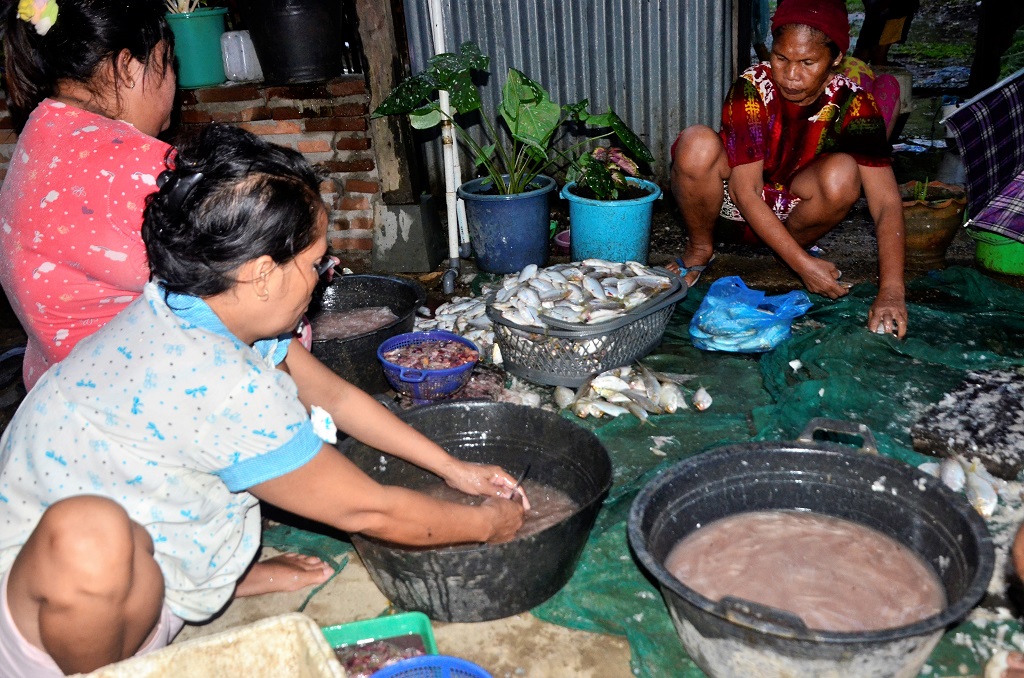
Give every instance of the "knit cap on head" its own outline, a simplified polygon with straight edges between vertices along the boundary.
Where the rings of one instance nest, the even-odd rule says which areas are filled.
[[[848,51],[850,43],[848,15],[844,0],[783,0],[779,5],[772,19],[771,28],[773,32],[779,27],[788,24],[801,24],[820,30],[837,45],[844,54]]]

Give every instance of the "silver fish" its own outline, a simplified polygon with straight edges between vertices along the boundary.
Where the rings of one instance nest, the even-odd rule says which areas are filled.
[[[612,374],[605,373],[594,378],[590,383],[592,388],[599,392],[604,389],[621,392],[629,390],[629,384],[620,377]]]
[[[536,290],[528,286],[520,288],[517,294],[517,297],[533,308],[538,308],[541,304],[541,300]]]
[[[604,289],[600,283],[595,279],[589,276],[587,276],[582,279],[583,289],[596,299],[600,299],[602,300],[606,298],[606,294]]]
[[[952,458],[946,458],[939,464],[939,477],[944,484],[950,489],[957,492],[964,488],[966,481],[966,472],[964,467],[959,460]]]
[[[969,471],[966,475],[966,497],[971,506],[981,515],[987,518],[993,516],[998,504],[998,496],[994,486],[977,474]]]
[[[629,413],[638,418],[642,424],[648,423],[649,419],[649,413],[640,404],[633,402],[629,402],[625,406]]]
[[[641,407],[647,412],[653,414],[662,414],[663,410],[657,402],[643,393],[631,389],[623,392],[624,395]]]
[[[644,389],[649,397],[658,402],[661,389],[661,384],[655,375],[654,372],[641,363],[636,363],[639,374],[644,385]]]
[[[711,396],[704,387],[700,387],[693,395],[692,401],[696,409],[700,411],[707,410],[711,405],[713,401]]]
[[[529,264],[525,266],[519,274],[517,280],[521,283],[525,282],[530,279],[537,275],[538,267],[536,264]]]
[[[554,392],[553,396],[556,403],[560,409],[565,409],[569,407],[576,398],[575,393],[567,387],[563,386],[556,386]]]
[[[666,382],[661,384],[658,400],[657,401],[659,405],[665,412],[670,414],[675,412],[679,409],[688,409],[685,398],[677,385],[671,382]]]
[[[613,417],[617,417],[629,413],[628,409],[608,402],[603,400],[593,400],[591,406],[598,411]]]

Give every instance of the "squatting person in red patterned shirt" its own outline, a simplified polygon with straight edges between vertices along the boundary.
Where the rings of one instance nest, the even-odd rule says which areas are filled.
[[[879,265],[879,292],[869,312],[868,329],[904,336],[908,325],[904,293],[904,226],[901,197],[891,166],[891,147],[887,141],[884,121],[871,95],[836,70],[849,47],[849,23],[843,0],[784,0],[772,18],[773,45],[769,60],[746,69],[730,90],[723,107],[721,133],[699,124],[683,130],[672,147],[672,190],[688,229],[688,243],[676,265],[691,285],[713,258],[713,230],[718,216],[744,222],[800,277],[808,291],[834,299],[847,294],[839,269],[827,259],[813,256],[807,249],[842,220],[863,191],[876,228]]]

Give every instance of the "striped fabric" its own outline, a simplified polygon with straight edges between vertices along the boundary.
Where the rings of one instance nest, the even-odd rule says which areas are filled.
[[[964,104],[946,120],[956,139],[964,164],[969,203],[968,212],[972,219],[972,226],[1024,242],[1024,68]]]

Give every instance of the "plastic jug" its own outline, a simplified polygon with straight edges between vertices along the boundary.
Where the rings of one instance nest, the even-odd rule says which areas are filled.
[[[225,32],[221,38],[222,55],[225,74],[230,81],[250,81],[263,79],[263,73],[248,30]]]

